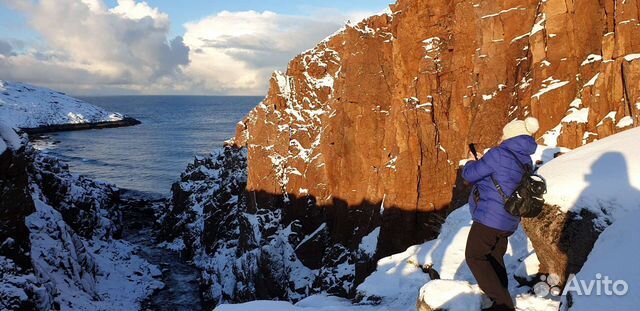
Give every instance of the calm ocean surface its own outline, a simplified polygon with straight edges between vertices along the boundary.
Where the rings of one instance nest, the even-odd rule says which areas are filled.
[[[49,134],[49,139],[38,145],[44,145],[46,152],[53,154],[69,164],[71,171],[95,179],[113,183],[120,187],[156,194],[169,195],[172,182],[177,181],[181,173],[196,155],[205,155],[222,146],[224,141],[234,136],[236,124],[254,107],[259,103],[262,97],[175,96],[116,96],[114,97],[86,97],[81,99],[111,111],[119,112],[140,120],[142,124],[135,127],[68,132]]]

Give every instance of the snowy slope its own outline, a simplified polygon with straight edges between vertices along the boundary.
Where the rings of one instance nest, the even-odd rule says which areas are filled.
[[[157,288],[161,288],[163,284],[154,278],[161,274],[159,269],[134,253],[136,249],[126,241],[116,240],[85,240],[78,236],[64,221],[60,213],[52,207],[38,198],[40,194],[36,187],[34,198],[36,212],[27,217],[27,223],[31,232],[32,256],[35,268],[40,277],[55,288],[57,294],[55,300],[60,304],[61,310],[138,310],[141,302]]]
[[[120,121],[125,117],[117,113],[108,112],[95,106],[52,90],[21,83],[4,81],[0,80],[0,122],[12,127],[25,128],[34,128],[49,125],[75,124]]]
[[[549,192],[545,197],[548,203],[558,205],[563,212],[571,211],[577,213],[584,208],[598,215],[595,225],[605,229],[599,237],[582,269],[577,275],[577,280],[587,282],[606,276],[612,280],[625,280],[629,285],[630,293],[624,296],[592,295],[587,296],[572,294],[573,305],[569,310],[635,310],[640,304],[640,296],[637,292],[637,286],[640,282],[640,270],[635,267],[640,256],[640,241],[636,229],[640,219],[640,128],[625,131],[581,147],[553,160],[538,171],[548,180]]]
[[[567,310],[637,310],[640,305],[640,295],[638,295],[638,285],[640,285],[640,269],[636,269],[640,255],[640,237],[637,233],[637,226],[640,219],[640,210],[635,210],[616,222],[605,230],[596,242],[592,251],[580,272],[576,276],[576,280],[588,282],[597,279],[599,273],[603,279],[605,276],[614,281],[622,280],[628,284],[630,290],[625,296],[609,295],[594,295],[584,296],[572,294],[573,305]],[[595,287],[592,293],[596,293]]]
[[[239,305],[222,305],[214,310],[218,311],[273,310],[310,311],[323,311],[344,310],[367,311],[371,310],[402,311],[415,309],[416,300],[420,297],[435,307],[452,308],[457,311],[470,310],[479,310],[483,298],[464,260],[464,251],[471,221],[468,205],[455,211],[448,216],[438,239],[410,247],[406,251],[378,260],[378,269],[358,287],[358,293],[363,302],[357,306],[347,300],[320,295],[312,296],[293,305],[285,302],[258,301]],[[538,262],[532,247],[523,230],[520,228],[510,239],[505,262],[511,275],[516,272],[523,277],[535,274],[538,269]],[[531,289],[527,287],[517,288],[517,283],[511,276],[510,281],[512,295],[517,295],[516,302],[521,310],[538,311],[558,310],[559,302],[534,296],[527,292]],[[430,263],[440,274],[442,280],[430,281],[429,276],[416,266]]]
[[[381,300],[383,306],[388,306],[390,310],[409,310],[414,308],[415,300],[419,297],[433,307],[459,311],[468,310],[479,310],[482,300],[482,295],[464,259],[467,238],[472,221],[467,205],[449,214],[438,238],[409,248],[404,252],[380,259],[377,270],[358,287],[359,294],[370,300]],[[517,231],[509,238],[509,245],[505,258],[505,263],[510,274],[510,290],[512,295],[516,297],[516,303],[522,310],[557,310],[558,302],[536,297],[529,293],[530,288],[520,287],[513,277],[514,273],[525,278],[536,273],[538,269],[538,261],[531,244],[520,226]],[[430,264],[439,272],[441,279],[429,282],[429,277],[416,266]]]
[[[340,311],[344,310],[363,311],[382,311],[387,310],[378,306],[366,305],[354,305],[347,299],[323,295],[314,295],[300,301],[294,305],[290,303],[281,301],[255,301],[242,304],[230,305],[222,305],[216,308],[215,311],[287,311]]]
[[[628,212],[640,208],[640,128],[625,131],[581,147],[551,161],[539,169],[539,173],[548,180],[548,192],[545,196],[547,203],[559,206],[563,212],[570,211],[577,212],[585,208],[596,214],[613,221],[622,217]]]

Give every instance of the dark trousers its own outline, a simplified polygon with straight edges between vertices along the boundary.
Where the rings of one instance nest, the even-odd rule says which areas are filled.
[[[506,252],[508,243],[508,237],[514,232],[506,232],[491,228],[475,221],[471,227],[467,241],[465,255],[466,261],[470,269],[477,281],[479,286],[489,298],[494,301],[494,309],[499,310],[514,310],[514,304],[508,290],[508,277],[504,262],[504,256]]]

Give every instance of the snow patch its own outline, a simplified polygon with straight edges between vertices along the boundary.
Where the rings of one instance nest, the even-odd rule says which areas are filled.
[[[628,62],[630,62],[640,58],[640,54],[629,54],[625,56],[624,55],[624,59]]]
[[[568,84],[570,82],[568,81],[564,81],[553,79],[553,77],[548,77],[550,78],[545,79],[542,84],[542,89],[541,89],[535,94],[530,98],[533,98],[540,99],[540,97],[546,93],[564,86]]]
[[[600,73],[598,73],[594,75],[584,86],[584,87],[593,86],[594,86],[596,82],[599,77]]]
[[[425,43],[424,50],[425,48],[426,52],[433,52],[439,50],[440,42],[441,44],[441,39],[438,37],[433,37],[426,39],[422,42]]]
[[[370,257],[374,256],[377,249],[377,244],[380,231],[380,227],[378,227],[373,230],[367,235],[363,237],[359,246],[359,250],[365,254]]]
[[[568,310],[636,310],[640,304],[640,296],[635,292],[640,281],[640,271],[634,268],[640,255],[640,235],[636,234],[638,221],[640,223],[640,208],[620,216],[620,219],[604,230],[597,240],[592,250],[582,268],[576,276],[578,280],[586,282],[605,276],[614,281],[623,280],[629,285],[629,293],[621,296],[611,295],[595,295],[596,290],[590,295],[572,295],[574,305]]]
[[[483,293],[477,285],[472,285],[468,282],[464,281],[444,280],[433,280],[423,286],[420,290],[419,299],[423,301],[433,309],[438,310],[474,311],[480,310],[482,305],[482,297]]]
[[[597,128],[598,127],[602,125],[603,125],[606,120],[609,119],[613,122],[615,123],[616,121],[617,111],[611,111],[597,124]]]
[[[186,246],[183,239],[181,238],[176,238],[174,241],[170,242],[164,242],[159,244],[158,247],[167,249],[171,250],[175,252],[179,252],[185,249]]]
[[[544,163],[546,163],[554,159],[556,154],[560,153],[564,154],[572,150],[564,147],[559,147],[544,145],[538,145],[535,153],[531,156],[533,163],[535,163],[540,160]]]
[[[628,116],[626,116],[621,119],[620,120],[616,125],[617,128],[624,128],[630,126],[632,126],[634,123],[632,117]]]
[[[602,56],[600,55],[595,54],[591,54],[586,57],[586,58],[581,64],[581,66],[585,66],[589,64],[597,62],[602,61]]]
[[[570,111],[571,111],[569,115],[565,116],[561,121],[561,122],[566,123],[574,122],[581,123],[587,123],[590,109],[588,108],[580,108],[582,109],[571,108]]]
[[[514,274],[515,275],[523,279],[532,280],[535,275],[539,272],[540,263],[537,254],[533,253],[526,257],[522,262]]]
[[[544,13],[542,13],[539,18],[539,19],[534,25],[531,30],[530,35],[534,35],[536,33],[541,31],[545,29],[544,23],[545,25],[546,21],[546,14]]]
[[[506,13],[516,11],[524,11],[528,9],[525,7],[515,7],[513,8],[502,10],[496,13],[486,15],[481,17],[481,19],[493,18]]]

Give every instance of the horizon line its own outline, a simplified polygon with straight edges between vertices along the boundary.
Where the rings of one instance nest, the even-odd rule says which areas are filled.
[[[80,95],[65,93],[65,95],[76,98],[89,97],[162,97],[221,97],[265,97],[265,95],[226,95],[204,94],[145,94],[112,94],[114,95],[109,94],[95,95],[86,94]]]

